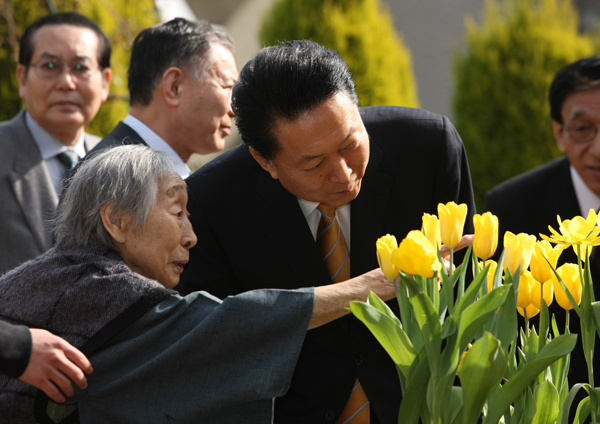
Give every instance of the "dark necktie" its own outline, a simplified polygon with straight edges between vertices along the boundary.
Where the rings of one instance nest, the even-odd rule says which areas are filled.
[[[65,171],[65,178],[69,178],[71,175],[77,164],[80,159],[79,155],[75,151],[71,150],[65,150],[57,155],[57,157],[63,166]]]
[[[350,279],[350,258],[348,248],[345,239],[338,221],[335,215],[335,207],[320,204],[318,208],[321,213],[321,217],[317,234],[317,244],[333,282],[341,282]],[[369,424],[370,420],[370,404],[362,386],[357,378],[349,398],[336,424]]]

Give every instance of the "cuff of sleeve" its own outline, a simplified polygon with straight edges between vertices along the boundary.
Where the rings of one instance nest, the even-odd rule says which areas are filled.
[[[16,378],[20,377],[26,369],[30,359],[32,347],[32,343],[31,334],[28,328],[24,326],[13,325],[3,322],[0,324],[0,371],[11,377]]]

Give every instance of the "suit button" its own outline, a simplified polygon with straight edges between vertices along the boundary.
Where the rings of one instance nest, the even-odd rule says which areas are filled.
[[[356,355],[354,359],[354,364],[358,366],[362,364],[363,360],[363,356],[359,354],[360,355]]]
[[[325,415],[325,420],[329,422],[334,421],[335,417],[335,412],[333,411],[328,411]]]

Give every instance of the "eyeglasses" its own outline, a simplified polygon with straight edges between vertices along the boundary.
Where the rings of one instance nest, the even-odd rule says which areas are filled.
[[[75,62],[72,64],[51,60],[44,60],[35,64],[28,65],[33,68],[36,75],[42,79],[50,80],[58,78],[62,73],[65,68],[67,69],[73,79],[81,81],[87,81],[97,70],[102,69],[99,65],[91,65],[84,62]]]
[[[600,125],[594,125],[590,123],[576,123],[565,126],[566,130],[570,135],[573,140],[580,143],[585,143],[590,141],[594,139],[598,132],[598,128]]]

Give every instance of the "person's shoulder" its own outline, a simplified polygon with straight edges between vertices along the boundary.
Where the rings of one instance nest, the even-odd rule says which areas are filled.
[[[569,168],[568,157],[562,157],[552,161],[502,182],[487,193],[486,198],[488,201],[498,198],[514,197],[522,194],[528,196],[552,185],[552,181],[558,178],[562,178]]]
[[[0,134],[3,134],[5,136],[11,133],[15,130],[21,128],[26,129],[25,116],[25,111],[23,108],[19,113],[9,120],[0,122]],[[0,141],[7,139],[3,136]]]
[[[243,179],[251,172],[256,172],[260,167],[251,155],[246,145],[242,144],[221,154],[201,167],[186,179],[186,183],[189,185],[199,184],[204,181],[209,181],[216,178],[222,183],[234,180],[238,182]]]

